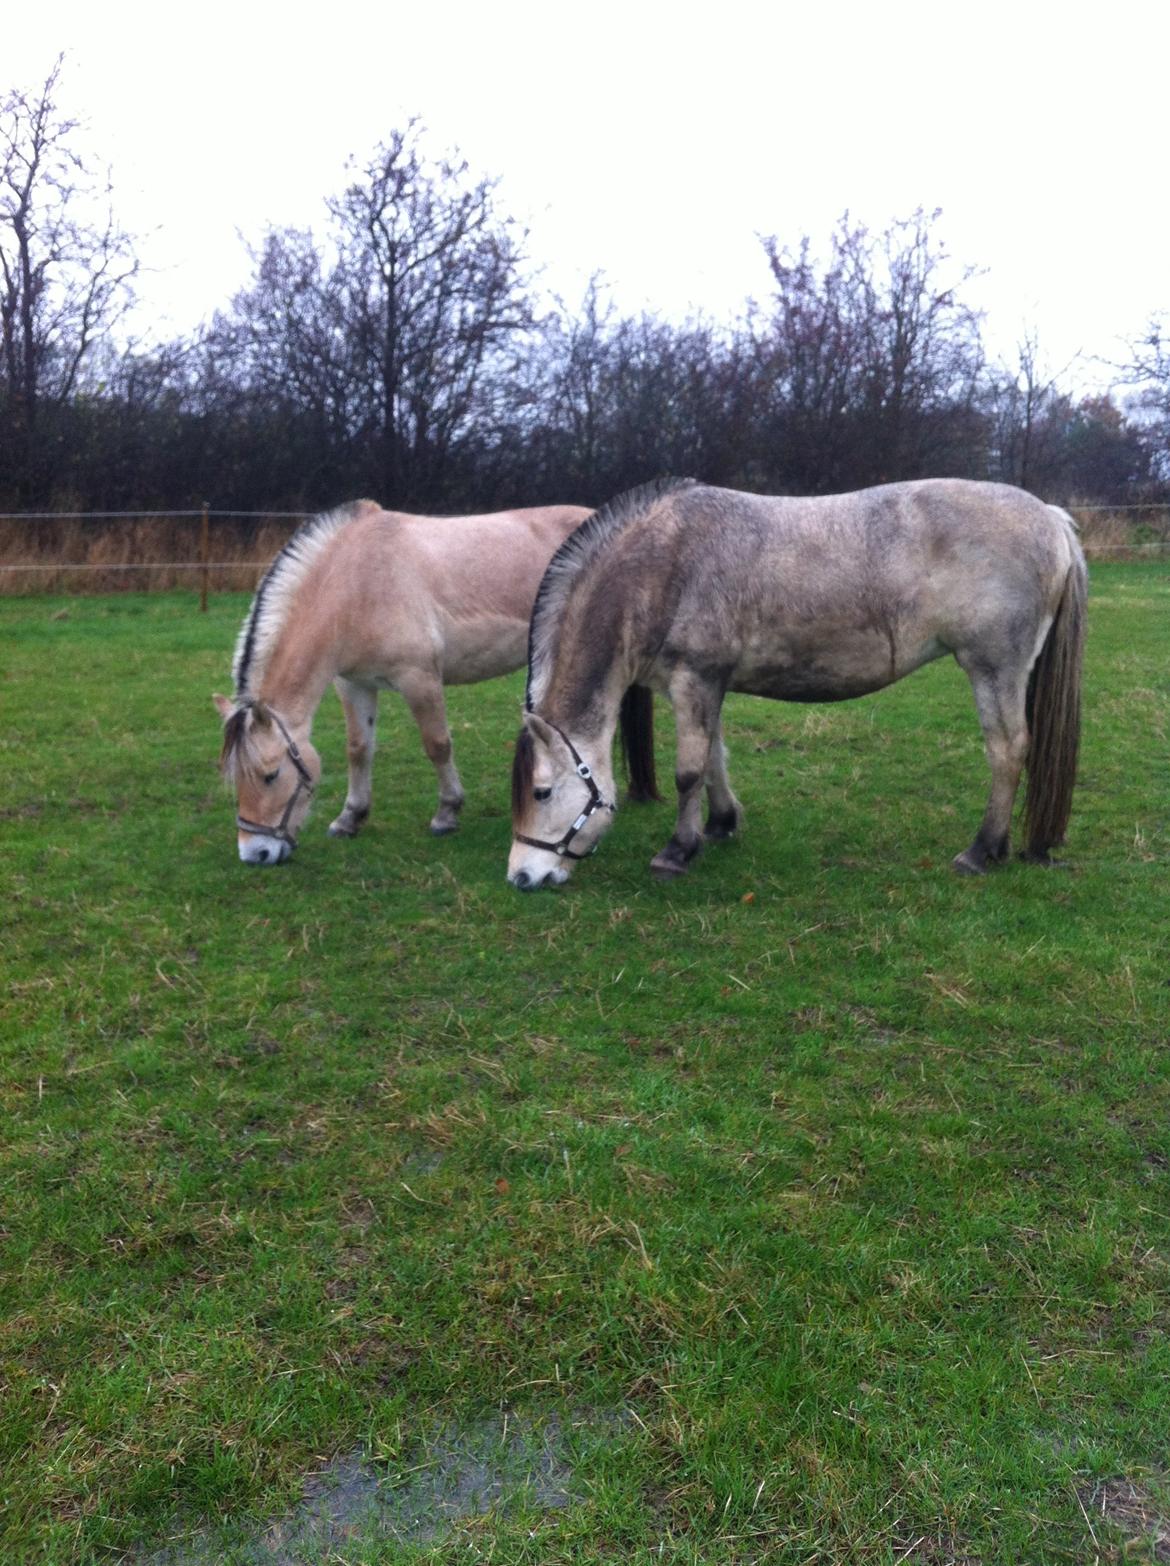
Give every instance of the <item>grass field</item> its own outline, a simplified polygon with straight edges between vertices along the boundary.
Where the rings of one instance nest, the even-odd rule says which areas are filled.
[[[189,596],[0,600],[2,947],[0,1207],[0,1562],[381,1562],[1026,1563],[1170,1560],[1170,566],[1130,563],[1094,567],[1082,775],[1064,869],[1012,865],[974,882],[947,870],[982,811],[987,779],[966,681],[939,664],[879,697],[827,709],[731,700],[726,728],[747,828],[673,885],[652,882],[646,865],[670,832],[670,807],[630,807],[564,892],[521,897],[505,885],[508,770],[523,680],[452,692],[453,733],[469,799],[457,838],[429,838],[433,778],[402,711],[386,703],[370,827],[351,843],[324,835],[344,791],[343,732],[331,697],[316,725],[327,778],[291,864],[249,873],[236,860],[231,804],[215,775],[216,714],[245,597],[218,597],[201,617]]]

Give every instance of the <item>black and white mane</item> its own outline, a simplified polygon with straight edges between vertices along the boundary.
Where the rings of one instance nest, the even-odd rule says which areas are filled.
[[[240,701],[258,684],[297,592],[325,548],[358,512],[370,505],[369,501],[357,500],[316,515],[302,524],[275,557],[258,585],[251,607],[237,638],[232,667],[236,701]]]
[[[528,673],[524,706],[531,711],[540,700],[550,671],[552,647],[569,593],[583,570],[601,553],[611,540],[655,502],[678,491],[696,486],[697,481],[691,478],[663,477],[620,494],[583,521],[557,549],[544,573],[533,608],[528,641]]]

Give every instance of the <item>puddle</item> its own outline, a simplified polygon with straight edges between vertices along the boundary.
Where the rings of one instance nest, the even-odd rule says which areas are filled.
[[[438,1428],[426,1445],[410,1448],[401,1465],[371,1464],[362,1450],[343,1455],[307,1479],[301,1500],[290,1514],[242,1542],[226,1547],[223,1533],[210,1530],[146,1555],[133,1556],[136,1566],[319,1566],[345,1545],[390,1540],[403,1544],[426,1544],[459,1520],[520,1505],[545,1510],[563,1508],[573,1500],[572,1431],[597,1432],[626,1423],[623,1413],[592,1415],[573,1421],[554,1415],[541,1422],[508,1414],[471,1426]]]

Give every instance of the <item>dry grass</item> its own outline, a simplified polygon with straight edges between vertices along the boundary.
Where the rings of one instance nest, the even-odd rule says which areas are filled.
[[[1088,558],[1121,560],[1160,557],[1170,548],[1170,507],[1155,505],[1114,510],[1097,507],[1081,506],[1074,503],[1069,508],[1079,527],[1083,547]]]
[[[201,579],[199,514],[0,516],[0,595],[17,596],[50,592],[97,593],[198,589]],[[214,591],[250,591],[255,587],[259,570],[277,553],[297,526],[299,518],[285,515],[224,515],[210,518],[210,588]],[[1121,560],[1157,557],[1170,548],[1170,506],[1112,510],[1073,504],[1069,507],[1079,526],[1088,558]]]
[[[101,594],[122,591],[200,589],[201,518],[198,514],[0,517],[0,594],[12,596],[58,592]],[[259,570],[271,560],[299,524],[297,516],[218,516],[211,516],[209,534],[210,586],[213,591],[248,591],[255,587]]]

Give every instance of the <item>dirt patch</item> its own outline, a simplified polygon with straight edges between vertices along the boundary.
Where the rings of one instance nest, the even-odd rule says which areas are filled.
[[[1148,1560],[1170,1563],[1170,1507],[1142,1485],[1125,1478],[1112,1478],[1093,1485],[1079,1487],[1077,1494],[1088,1520],[1095,1525],[1098,1518],[1124,1534],[1126,1558],[1143,1545],[1149,1552]]]
[[[972,1553],[953,1537],[930,1534],[908,1540],[894,1539],[895,1560],[902,1566],[941,1566],[982,1566],[982,1557]]]

